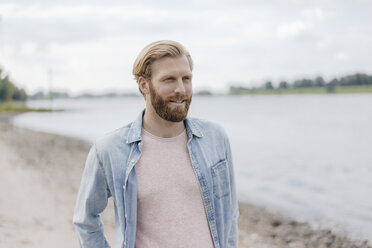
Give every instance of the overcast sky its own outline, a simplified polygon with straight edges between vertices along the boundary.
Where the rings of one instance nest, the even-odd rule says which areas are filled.
[[[40,89],[48,90],[48,71],[52,70],[52,82],[55,89],[77,93],[88,90],[95,92],[102,90],[136,91],[137,86],[131,73],[133,63],[140,50],[150,42],[162,39],[170,39],[180,41],[190,51],[195,63],[194,78],[194,89],[227,90],[230,84],[260,85],[267,80],[272,80],[276,84],[281,80],[291,81],[297,78],[323,76],[326,80],[356,72],[372,73],[372,1],[362,0],[347,1],[339,0],[305,0],[231,1],[205,0],[179,1],[172,0],[152,1],[56,1],[52,0],[38,1],[0,0],[0,65],[20,87],[24,87],[30,94]]]

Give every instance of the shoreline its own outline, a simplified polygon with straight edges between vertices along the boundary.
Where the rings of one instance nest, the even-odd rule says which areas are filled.
[[[0,163],[2,172],[0,176],[0,192],[3,196],[0,206],[0,247],[77,247],[78,243],[72,223],[72,216],[76,198],[85,161],[90,145],[87,141],[58,135],[39,132],[13,126],[8,122],[13,115],[0,114]],[[297,221],[289,217],[268,211],[263,207],[240,201],[239,235],[240,247],[260,248],[299,247],[340,247],[371,248],[367,241],[353,240],[346,237],[337,235],[328,229],[318,230],[312,229],[309,224]],[[114,216],[112,198],[102,216],[108,241],[113,245],[114,225]]]

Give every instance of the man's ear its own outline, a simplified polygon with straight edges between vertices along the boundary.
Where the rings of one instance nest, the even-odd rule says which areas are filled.
[[[143,94],[147,95],[149,92],[149,84],[148,79],[147,81],[144,77],[140,76],[138,79],[138,84],[139,88]]]

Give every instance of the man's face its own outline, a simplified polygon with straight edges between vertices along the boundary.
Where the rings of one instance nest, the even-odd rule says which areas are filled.
[[[173,122],[178,122],[182,121],[186,118],[192,98],[192,73],[187,59],[184,55],[177,58],[167,57],[157,60],[152,63],[152,75],[151,80],[149,83],[149,89],[152,105],[158,115],[165,120]]]

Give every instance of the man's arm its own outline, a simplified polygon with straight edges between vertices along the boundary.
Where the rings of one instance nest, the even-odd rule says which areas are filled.
[[[109,195],[107,183],[102,165],[97,156],[96,146],[94,145],[90,150],[87,159],[80,187],[74,212],[73,222],[77,231],[79,242],[81,248],[89,247],[90,248],[108,248],[110,247],[104,235],[103,226],[100,217],[100,213],[106,208]]]
[[[226,135],[225,143],[226,149],[226,156],[229,168],[230,175],[231,191],[232,204],[233,212],[231,225],[229,230],[228,239],[228,247],[234,247],[234,248],[238,247],[238,219],[239,215],[238,200],[236,192],[235,180],[232,156],[230,144],[228,139]]]

